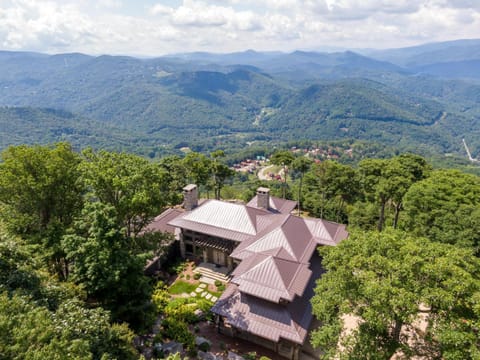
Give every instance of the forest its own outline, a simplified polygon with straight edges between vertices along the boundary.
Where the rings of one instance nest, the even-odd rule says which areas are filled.
[[[347,224],[351,236],[336,246],[319,249],[327,272],[317,283],[316,294],[312,300],[313,312],[323,325],[311,335],[311,344],[324,350],[324,358],[388,359],[394,354],[408,358],[415,355],[441,359],[478,359],[480,355],[479,331],[480,327],[480,176],[455,170],[435,168],[421,156],[405,153],[386,158],[366,158],[352,165],[329,160],[316,161],[280,148],[271,155],[270,162],[285,170],[284,181],[260,181],[254,176],[236,174],[227,166],[225,153],[221,150],[206,154],[190,152],[184,156],[170,155],[151,161],[136,155],[87,148],[80,153],[64,142],[52,145],[10,146],[1,153],[0,172],[0,330],[0,357],[6,359],[139,359],[141,350],[135,339],[149,332],[159,315],[167,316],[162,326],[173,338],[190,319],[184,313],[174,325],[169,317],[162,285],[143,273],[147,259],[166,253],[172,239],[166,234],[144,232],[145,225],[166,208],[181,203],[181,189],[187,182],[199,185],[202,197],[249,200],[259,185],[269,187],[274,195],[298,201],[300,214]],[[347,334],[343,329],[345,316],[355,316],[358,326]],[[415,332],[418,316],[425,316],[427,325],[422,333]]]

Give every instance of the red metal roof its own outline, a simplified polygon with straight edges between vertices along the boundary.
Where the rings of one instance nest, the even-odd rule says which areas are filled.
[[[182,210],[175,208],[169,208],[159,215],[145,228],[143,232],[150,232],[155,231],[168,232],[174,234],[175,232],[175,226],[168,223],[175,219],[184,212]]]
[[[311,271],[308,268],[308,264],[304,264],[289,260],[282,259],[272,255],[261,254],[253,255],[249,258],[242,261],[232,274],[234,276],[232,282],[238,285],[239,291],[245,293],[277,303],[282,299],[292,301],[296,295],[301,296],[311,275]]]
[[[295,201],[270,196],[269,199],[269,209],[270,211],[279,212],[284,214],[289,213],[297,206],[297,202]],[[248,207],[257,208],[259,208],[258,203],[258,196],[256,196],[250,200],[247,204]]]
[[[310,300],[316,280],[321,274],[320,260],[315,250],[318,245],[334,245],[348,236],[345,225],[335,223],[319,219],[300,217],[290,214],[297,202],[270,197],[270,210],[257,208],[256,197],[246,205],[230,203],[216,200],[208,200],[192,210],[174,215],[169,213],[164,216],[171,219],[166,225],[190,230],[237,242],[238,246],[229,256],[242,261],[233,273],[232,282],[212,310],[227,319],[233,326],[274,341],[284,338],[300,344],[304,341],[312,318]],[[282,303],[283,298],[288,304]]]
[[[321,276],[322,270],[320,257],[315,254],[312,258],[312,262],[310,268],[313,274],[307,284],[302,297],[297,297],[290,303],[285,305],[273,303],[269,301],[250,295],[241,292],[238,285],[231,283],[212,309],[213,312],[225,318],[228,323],[235,327],[270,340],[276,342],[281,338],[289,340],[296,343],[301,344],[305,341],[312,318],[313,318],[310,300],[313,295],[316,280]]]

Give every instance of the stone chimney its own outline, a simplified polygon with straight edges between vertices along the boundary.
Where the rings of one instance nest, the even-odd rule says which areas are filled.
[[[197,186],[194,184],[190,184],[183,188],[184,202],[183,206],[185,210],[189,211],[197,207],[198,203],[198,193]]]
[[[260,187],[257,190],[257,207],[262,208],[268,210],[269,208],[270,195],[269,194],[270,190],[268,188]]]

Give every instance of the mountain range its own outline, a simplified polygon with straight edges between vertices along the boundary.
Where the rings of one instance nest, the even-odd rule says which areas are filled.
[[[0,51],[0,147],[22,143],[40,143],[67,140],[79,148],[89,146],[130,151],[151,156],[184,146],[202,150],[209,150],[220,147],[243,148],[256,141],[280,142],[298,139],[324,140],[353,139],[372,141],[405,150],[427,153],[464,155],[461,138],[466,138],[473,156],[480,154],[480,40],[461,40],[392,50],[363,50],[328,53],[297,51],[292,53],[248,51],[228,54],[197,53],[177,54],[157,58],[143,59],[121,56],[90,56],[76,53],[52,55],[22,52]]]

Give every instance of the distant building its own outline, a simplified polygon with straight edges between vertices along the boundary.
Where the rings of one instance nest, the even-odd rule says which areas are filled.
[[[217,315],[217,324],[220,332],[246,339],[273,350],[282,356],[297,360],[300,346],[305,342],[313,316],[310,302],[315,284],[322,272],[321,260],[315,249],[321,245],[335,245],[348,236],[345,226],[320,219],[299,217],[291,214],[297,202],[270,196],[268,188],[257,188],[257,195],[247,205],[216,200],[198,201],[196,185],[190,185],[184,188],[184,212],[168,210],[150,224],[151,229],[166,229],[175,233],[183,256],[226,267],[232,271],[230,284],[211,310]]]

